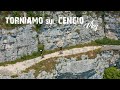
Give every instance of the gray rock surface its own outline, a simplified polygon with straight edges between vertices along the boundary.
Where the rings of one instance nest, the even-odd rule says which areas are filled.
[[[2,32],[1,37],[2,35],[0,42],[0,62],[11,61],[21,57],[25,55],[32,54],[30,53],[34,52],[38,50],[37,46],[38,44],[37,37],[36,39],[37,32],[33,31],[32,29],[32,25],[26,25],[28,26],[24,26],[17,29],[18,28],[11,30],[2,30]]]
[[[53,73],[49,73],[45,71],[40,72],[40,73],[37,78],[38,79],[101,79],[103,78],[104,70],[104,69],[109,67],[111,65],[115,66],[116,61],[118,61],[120,57],[119,54],[113,55],[113,51],[104,51],[106,52],[101,52],[101,54],[98,54],[96,58],[94,59],[84,59],[76,61],[76,58],[74,58],[68,59],[63,57],[58,59],[57,62],[58,60],[59,64],[56,64],[56,68],[57,69],[53,70]]]

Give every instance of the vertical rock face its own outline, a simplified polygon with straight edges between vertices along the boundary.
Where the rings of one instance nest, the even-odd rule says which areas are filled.
[[[110,13],[105,13],[105,18],[104,16],[105,22],[106,36],[106,37],[117,40],[120,39],[120,13],[118,12],[119,13],[112,12],[108,12]]]
[[[58,47],[57,44],[60,41],[58,40],[62,40],[64,44],[63,43],[63,47],[72,45],[76,45],[77,44],[91,42],[89,41],[94,40],[102,38],[106,35],[108,38],[117,40],[120,39],[120,21],[119,12],[111,12],[113,11],[108,12],[104,12],[104,16],[103,18],[101,13],[101,15],[99,15],[93,11],[89,12],[85,11],[87,12],[82,12],[82,16],[84,19],[84,24],[82,25],[70,25],[72,24],[62,25],[56,24],[48,25],[44,24],[41,31],[41,34],[39,34],[39,38],[40,42],[41,42],[45,45],[45,49],[54,49]],[[73,17],[76,15],[69,11],[65,11],[67,12],[52,12],[50,13],[50,17],[55,19],[56,23],[58,18],[58,17],[62,16],[63,17]],[[94,23],[98,24],[98,26],[97,31],[92,30],[94,29],[89,28],[85,28],[84,25],[91,22],[93,19],[94,21]]]
[[[0,34],[0,62],[8,61],[10,60],[14,60],[21,57],[25,55],[31,54],[31,53],[36,51],[39,49],[37,48],[38,42],[36,37],[37,33],[36,32],[32,30],[32,25],[26,25],[28,26],[19,27],[21,28],[16,28],[12,30],[0,30],[1,31]]]
[[[91,40],[95,40],[99,38],[103,38],[105,36],[104,34],[104,30],[102,26],[102,18],[100,17],[97,18],[94,12],[92,12],[91,11],[92,15],[83,14],[82,16],[84,19],[84,24],[82,25],[65,24],[60,25],[56,24],[48,25],[44,24],[41,31],[41,34],[39,34],[39,41],[43,43],[45,45],[45,49],[54,49],[58,47],[57,44],[61,39],[63,43],[63,47],[72,45],[76,45],[77,44],[90,42]],[[55,19],[56,22],[58,18],[58,17],[62,16],[63,17],[72,17],[76,15],[68,11],[66,12],[58,12],[49,14]],[[91,22],[93,20],[98,24],[98,28],[97,31],[92,30],[94,29],[88,28],[88,29],[84,27],[84,25]]]

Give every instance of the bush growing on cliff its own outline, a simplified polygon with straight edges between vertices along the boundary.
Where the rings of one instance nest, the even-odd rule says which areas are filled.
[[[42,25],[40,24],[36,24],[35,27],[36,32],[39,32]]]
[[[115,40],[107,38],[105,38],[101,39],[95,40],[96,43],[102,45],[120,45],[120,40]]]
[[[106,69],[105,69],[103,77],[105,78],[103,79],[120,79],[120,70],[119,70],[115,67],[111,67]]]
[[[38,44],[38,52],[40,52],[40,50],[44,51],[44,45],[42,44]]]

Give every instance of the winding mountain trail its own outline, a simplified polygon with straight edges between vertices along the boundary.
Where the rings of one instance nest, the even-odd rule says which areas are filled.
[[[65,50],[64,49],[63,54],[59,54],[59,51],[57,52],[45,55],[44,54],[44,58],[41,58],[41,56],[36,58],[24,61],[15,63],[16,64],[10,64],[6,66],[0,66],[0,74],[5,75],[14,75],[19,73],[29,67],[41,61],[51,58],[55,57],[66,56],[80,53],[84,53],[89,51],[101,48],[103,46],[88,46],[80,48],[75,48],[67,50]]]

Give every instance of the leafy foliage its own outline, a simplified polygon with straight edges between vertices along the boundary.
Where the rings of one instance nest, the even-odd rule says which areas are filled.
[[[38,44],[38,51],[43,50],[44,50],[44,45],[42,44]]]
[[[95,40],[96,43],[102,45],[120,45],[120,40],[116,40],[107,38],[105,38],[101,39]]]
[[[104,79],[120,79],[120,70],[119,70],[115,67],[110,67],[106,69],[105,69],[104,73],[103,77],[104,75]]]

